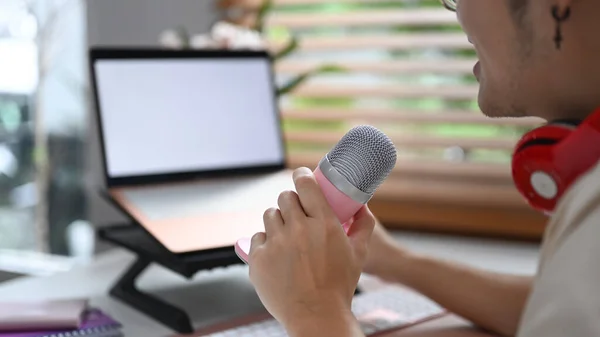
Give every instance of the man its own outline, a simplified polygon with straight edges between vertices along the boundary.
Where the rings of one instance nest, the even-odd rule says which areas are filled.
[[[415,254],[396,244],[365,207],[356,216],[347,237],[326,202],[310,170],[301,168],[293,173],[297,192],[283,192],[279,199],[279,208],[264,212],[265,233],[254,235],[250,256],[250,276],[260,298],[271,314],[283,324],[291,336],[364,336],[350,310],[352,295],[361,271],[407,285],[436,301],[451,311],[498,335],[528,337],[583,337],[600,336],[600,242],[600,165],[596,165],[578,178],[568,189],[549,220],[543,243],[539,270],[533,278],[497,274]],[[600,105],[600,0],[462,0],[458,3],[445,1],[446,8],[456,10],[458,19],[476,50],[480,61],[474,70],[480,84],[479,106],[488,117],[511,117],[536,116],[548,120],[588,118]],[[598,142],[581,146],[599,147]]]

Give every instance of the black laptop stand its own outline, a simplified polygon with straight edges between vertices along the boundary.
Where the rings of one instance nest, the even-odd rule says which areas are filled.
[[[179,274],[188,279],[192,278],[198,271],[244,263],[235,254],[233,247],[229,250],[210,251],[191,255],[179,256],[172,253],[158,243],[144,230],[136,225],[120,225],[99,229],[99,235],[101,239],[127,249],[137,255],[136,259],[133,263],[113,286],[110,291],[110,295],[179,333],[188,334],[194,331],[190,318],[186,312],[147,293],[142,292],[136,288],[135,282],[142,272],[152,264],[156,263]]]

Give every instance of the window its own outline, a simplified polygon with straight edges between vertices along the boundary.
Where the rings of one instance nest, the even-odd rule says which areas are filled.
[[[8,251],[22,251],[68,255],[68,228],[74,221],[86,219],[83,177],[85,104],[84,59],[84,38],[82,2],[57,0],[40,2],[19,0],[0,0],[0,247],[1,253],[5,258]],[[48,179],[42,179],[35,161],[40,158],[47,158],[43,162],[48,171]],[[38,71],[39,59],[43,60],[45,71]],[[40,269],[51,268],[50,263],[45,262]],[[39,121],[43,121],[41,129],[37,127]],[[38,192],[41,184],[45,193]]]
[[[26,23],[28,16],[27,9],[21,1],[12,1],[2,0],[0,4],[0,75],[0,134],[0,248],[8,249],[32,250],[36,248],[33,232],[34,215],[33,210],[21,196],[25,195],[35,178],[34,167],[31,156],[32,149],[31,134],[32,128],[31,103],[31,96],[35,89],[37,80],[35,62],[36,50],[34,41],[28,35]]]
[[[540,124],[538,119],[490,119],[482,115],[477,106],[478,85],[471,70],[476,60],[474,50],[461,30],[454,13],[445,9],[438,0],[363,0],[274,0],[266,15],[264,34],[273,52],[281,51],[293,36],[297,37],[298,49],[276,64],[277,77],[283,84],[297,75],[324,65],[334,66],[338,71],[323,73],[313,77],[282,98],[280,103],[290,152],[290,165],[314,167],[320,158],[335,144],[348,128],[358,124],[372,124],[388,134],[397,145],[399,158],[396,169],[371,201],[371,208],[387,226],[478,234],[488,234],[537,239],[541,234],[545,218],[529,209],[513,185],[510,169],[511,152],[516,141],[525,131]],[[218,3],[231,21],[243,25],[253,25],[263,0],[223,0]]]

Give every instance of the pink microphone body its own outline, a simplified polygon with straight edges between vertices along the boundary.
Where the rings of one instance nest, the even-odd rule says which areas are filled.
[[[321,188],[325,197],[341,224],[343,224],[347,232],[347,225],[348,221],[364,206],[364,204],[354,200],[335,187],[324,175],[320,168],[317,168],[314,173],[315,177]]]
[[[371,196],[355,188],[334,169],[325,157],[314,172],[315,177],[321,189],[331,208],[344,228],[346,232],[349,230],[350,223],[348,223],[351,219],[369,200]]]

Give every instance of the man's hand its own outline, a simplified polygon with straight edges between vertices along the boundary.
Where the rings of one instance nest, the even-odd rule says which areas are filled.
[[[384,280],[394,282],[403,281],[398,279],[399,275],[394,273],[398,268],[399,263],[405,259],[404,257],[410,255],[411,252],[399,245],[398,243],[378,221],[376,224],[370,239],[368,250],[368,255],[364,267],[364,272],[378,277]]]
[[[265,232],[253,235],[249,258],[250,278],[262,302],[270,313],[285,326],[291,336],[303,334],[317,337],[320,334],[340,336],[363,336],[351,311],[351,303],[362,269],[366,257],[369,240],[376,220],[366,206],[356,215],[347,236],[329,205],[311,171],[305,167],[294,171],[293,177],[297,193],[292,191],[283,192],[279,197],[278,202],[279,209],[269,209],[264,214]]]
[[[365,263],[364,272],[374,275],[389,282],[402,284],[411,288],[435,301],[447,310],[465,318],[478,326],[503,336],[514,336],[517,330],[521,315],[531,287],[531,278],[513,275],[501,274],[442,259],[430,257],[413,252],[397,243],[382,225],[378,223],[371,236],[368,251],[368,257]],[[483,298],[480,294],[486,294]]]

